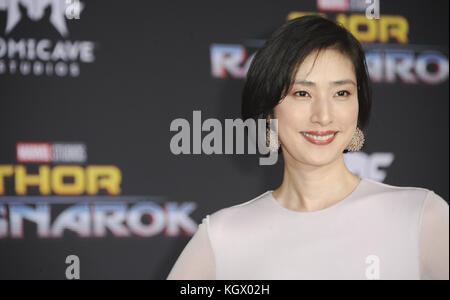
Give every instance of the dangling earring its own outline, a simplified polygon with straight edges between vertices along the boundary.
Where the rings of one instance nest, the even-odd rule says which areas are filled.
[[[270,116],[268,113],[266,120],[267,124],[266,131],[266,145],[269,149],[269,150],[273,152],[277,152],[279,148],[280,144],[277,134],[271,129],[270,128]]]
[[[364,143],[365,139],[363,132],[357,127],[353,136],[349,144],[346,149],[346,150],[351,151],[359,151],[362,147]]]

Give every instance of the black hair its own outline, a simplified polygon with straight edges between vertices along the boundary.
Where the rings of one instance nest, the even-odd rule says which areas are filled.
[[[348,57],[353,64],[357,81],[359,109],[358,120],[358,125],[361,130],[365,129],[369,122],[372,99],[372,89],[364,52],[361,45],[355,37],[345,28],[341,24],[317,15],[309,15],[293,19],[285,23],[273,32],[271,36],[257,52],[254,57],[247,73],[244,87],[242,93],[241,115],[244,120],[250,118],[254,119],[265,118],[269,115],[273,117],[273,109],[287,94],[292,86],[298,68],[307,56],[314,51],[318,50],[317,54],[322,50],[329,48],[335,48]]]

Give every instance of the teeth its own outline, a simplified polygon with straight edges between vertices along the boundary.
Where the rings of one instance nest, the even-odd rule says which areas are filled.
[[[313,139],[316,140],[322,141],[327,140],[334,136],[334,134],[332,134],[325,136],[315,136],[307,133],[303,133],[304,135]]]

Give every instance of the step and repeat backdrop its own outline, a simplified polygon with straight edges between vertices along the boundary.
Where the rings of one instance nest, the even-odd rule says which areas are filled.
[[[344,154],[347,167],[357,175],[393,185],[421,187],[433,190],[445,199],[449,200],[449,145],[448,136],[449,124],[448,1],[379,1],[338,1],[313,0],[291,1],[202,1],[0,0],[0,279],[66,279],[68,267],[78,263],[81,279],[165,279],[178,256],[196,230],[203,217],[220,209],[247,201],[281,184],[283,165],[282,158],[272,165],[260,165],[261,155],[207,148],[205,140],[211,129],[204,120],[216,119],[221,136],[225,137],[225,122],[240,118],[241,93],[248,68],[254,55],[274,29],[290,19],[313,13],[338,21],[348,28],[364,46],[373,86],[373,110],[363,150]],[[186,138],[180,147],[180,135]]]

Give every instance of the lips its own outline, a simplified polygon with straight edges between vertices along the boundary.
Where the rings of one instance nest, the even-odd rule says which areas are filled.
[[[334,131],[330,130],[331,131],[302,131],[311,135],[318,136],[324,136],[336,133],[338,131]]]
[[[335,138],[338,132],[336,131],[324,131],[320,132],[316,131],[312,131],[308,132],[300,132],[303,137],[309,142],[316,145],[321,145],[321,146],[330,144]]]

